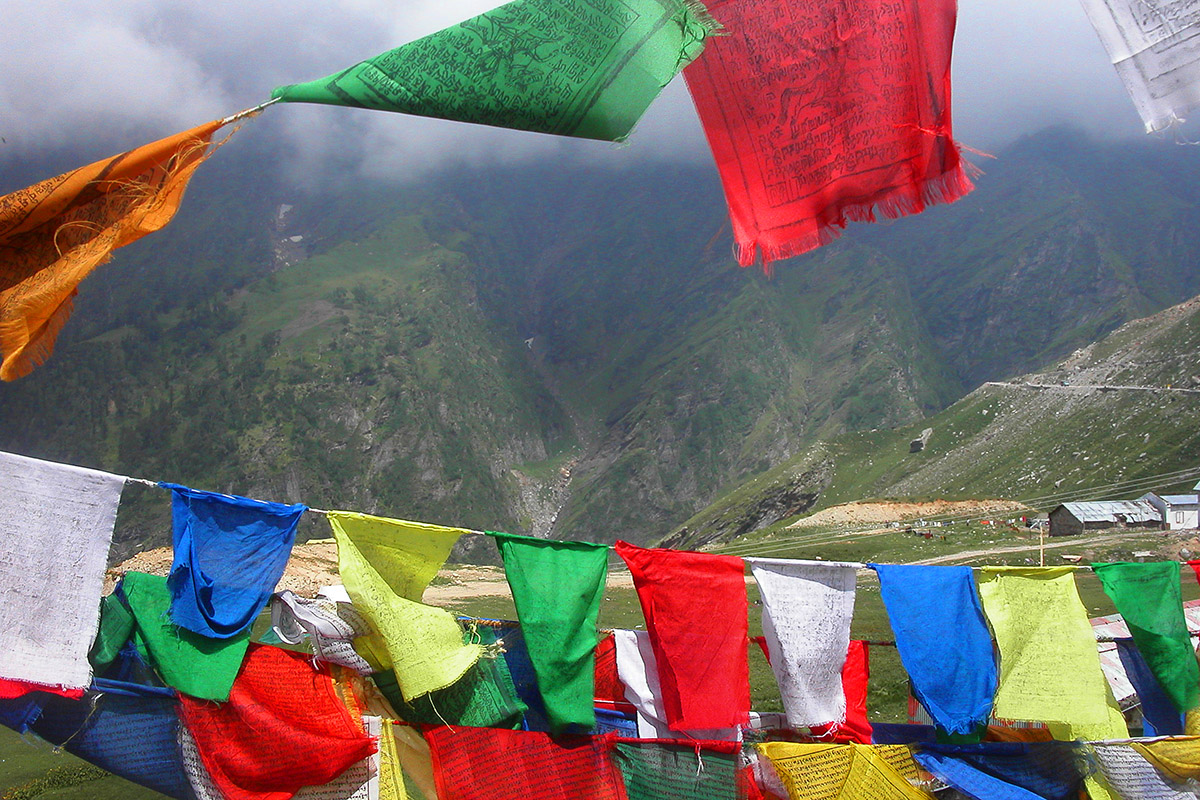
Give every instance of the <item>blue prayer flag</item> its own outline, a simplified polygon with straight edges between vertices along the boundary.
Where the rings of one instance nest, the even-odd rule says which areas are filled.
[[[242,497],[198,491],[174,484],[159,484],[172,490],[174,562],[167,582],[172,592],[171,618],[178,626],[212,638],[230,638],[249,627],[266,603],[282,575],[294,542],[299,519],[307,507],[258,501]]]

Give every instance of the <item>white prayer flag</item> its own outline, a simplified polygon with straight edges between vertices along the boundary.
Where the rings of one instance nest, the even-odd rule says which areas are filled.
[[[1200,105],[1200,0],[1081,0],[1083,7],[1131,96],[1148,132],[1163,130],[1179,120],[1191,109]]]
[[[122,476],[0,452],[0,630],[4,639],[0,652],[0,677],[67,688],[86,688],[92,679],[88,655],[97,631],[104,576],[120,498],[126,479]]]
[[[850,627],[855,597],[857,566],[850,564],[773,559],[746,559],[759,586],[763,605],[763,628],[772,667],[778,682],[788,722],[793,727],[809,727],[845,722],[846,702],[842,681],[842,672],[850,642]]]

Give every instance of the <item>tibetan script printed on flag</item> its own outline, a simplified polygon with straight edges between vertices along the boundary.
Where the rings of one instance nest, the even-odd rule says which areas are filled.
[[[708,9],[730,34],[710,40],[704,53],[684,72],[720,172],[731,216],[739,264],[749,267],[761,255],[764,265],[811,250],[837,238],[848,221],[873,221],[877,215],[893,218],[922,211],[927,205],[953,201],[972,190],[951,134],[950,64],[955,18],[954,0],[849,0],[833,3],[810,0],[712,0]]]

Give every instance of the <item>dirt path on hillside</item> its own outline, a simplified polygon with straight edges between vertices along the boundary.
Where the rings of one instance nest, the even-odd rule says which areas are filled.
[[[1033,510],[1016,501],[997,499],[983,500],[912,502],[856,502],[830,507],[795,522],[788,529],[845,525],[881,525],[893,522],[905,522],[922,519],[954,517],[969,517],[1028,513]]]
[[[1007,553],[1038,550],[1038,543],[963,551],[962,552],[919,560],[911,563],[922,565],[945,564],[960,561],[967,561],[979,557]],[[1045,551],[1070,548],[1077,550],[1088,549],[1094,546],[1114,543],[1130,537],[1130,531],[1123,531],[1119,533],[1100,536],[1094,536],[1083,539],[1076,537],[1048,539],[1044,546]]]

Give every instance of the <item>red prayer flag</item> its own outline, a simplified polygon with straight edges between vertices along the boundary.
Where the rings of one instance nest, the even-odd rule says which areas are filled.
[[[956,13],[956,0],[845,0],[833,3],[810,0],[705,0],[708,9],[729,35],[709,39],[703,54],[683,71],[720,173],[732,220],[738,264],[749,267],[760,255],[768,273],[771,261],[799,255],[836,239],[848,222],[918,213],[931,204],[952,202],[973,189],[951,134],[950,65]]]
[[[597,707],[620,711],[633,711],[634,707],[625,697],[625,688],[620,679],[617,667],[615,639],[610,633],[600,639],[595,649],[594,672],[594,701]]]
[[[439,727],[426,729],[425,736],[430,747],[438,800],[625,800],[617,770],[609,755],[611,736],[565,736],[554,738],[545,733],[469,727]]]
[[[1198,582],[1200,582],[1200,560],[1190,560],[1186,562],[1193,570],[1196,575]]]
[[[619,540],[614,548],[629,567],[647,623],[647,629],[657,663],[668,727],[677,731],[725,729],[748,723],[750,704],[748,654],[748,612],[743,561],[738,557],[664,549],[645,549]]]
[[[859,640],[851,640],[841,674],[843,691],[846,699],[846,717],[845,722],[812,727],[811,731],[814,738],[839,743],[855,743],[872,744],[873,729],[867,717],[867,697],[869,677],[869,652],[867,642]],[[770,664],[770,656],[764,636],[753,637]]]
[[[61,687],[34,683],[18,680],[0,678],[0,700],[15,699],[34,692],[42,692],[56,695],[72,699],[81,699],[86,691],[82,688],[71,688],[65,689]]]
[[[324,785],[376,750],[374,740],[365,734],[339,699],[327,667],[314,667],[307,655],[275,647],[251,644],[227,703],[216,704],[180,695],[180,715],[195,741],[200,759],[226,800],[288,800],[303,786]]]

